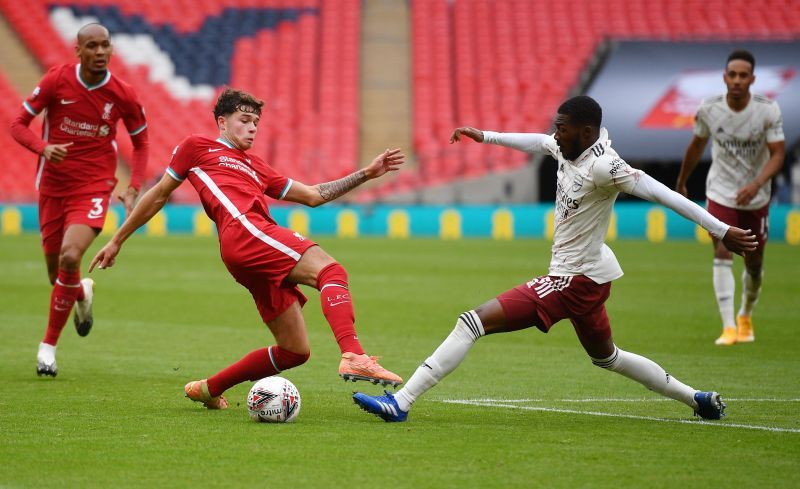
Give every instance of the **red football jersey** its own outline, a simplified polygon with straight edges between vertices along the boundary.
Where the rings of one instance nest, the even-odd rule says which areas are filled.
[[[46,111],[43,128],[43,139],[51,144],[72,143],[64,160],[58,163],[49,162],[40,156],[36,180],[37,187],[43,195],[62,196],[78,192],[112,190],[116,184],[115,172],[117,163],[117,153],[115,139],[117,122],[122,119],[129,133],[135,135],[145,130],[147,125],[143,109],[132,87],[109,72],[101,82],[92,86],[86,84],[79,76],[80,64],[68,64],[51,68],[23,104],[26,110],[33,115]]]
[[[293,181],[277,172],[260,158],[237,149],[223,139],[214,140],[197,135],[193,135],[183,140],[174,150],[167,172],[170,176],[178,181],[182,181],[187,178],[197,191],[207,214],[216,224],[220,232],[233,220],[249,211],[258,213],[268,218],[270,222],[276,223],[270,216],[266,196],[281,200],[291,187]]]

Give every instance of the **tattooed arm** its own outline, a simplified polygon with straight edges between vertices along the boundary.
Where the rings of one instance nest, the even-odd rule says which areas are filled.
[[[337,180],[316,185],[316,189],[321,197],[325,202],[333,200],[346,193],[358,186],[367,181],[366,171],[363,169]]]
[[[401,153],[399,149],[392,149],[379,155],[366,167],[340,179],[311,186],[295,181],[285,196],[284,200],[300,203],[311,207],[315,207],[336,199],[369,180],[380,177],[389,172],[398,170],[400,165],[404,163],[405,155]]]

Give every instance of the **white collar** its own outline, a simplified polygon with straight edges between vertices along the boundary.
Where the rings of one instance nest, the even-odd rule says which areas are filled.
[[[110,69],[106,71],[106,76],[98,84],[94,85],[89,85],[83,81],[80,75],[80,63],[77,63],[75,71],[76,77],[80,84],[85,88],[90,91],[94,90],[103,86],[109,82],[111,77]]]

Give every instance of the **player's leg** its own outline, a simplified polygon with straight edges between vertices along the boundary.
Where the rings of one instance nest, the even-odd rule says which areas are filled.
[[[675,400],[682,402],[690,407],[699,415],[707,419],[718,419],[723,416],[725,406],[719,395],[713,392],[702,392],[684,384],[665,371],[660,365],[645,357],[619,349],[613,341],[605,306],[601,304],[596,310],[585,316],[570,319],[581,343],[594,365],[620,374],[641,384],[648,389]]]
[[[736,329],[734,315],[734,307],[735,281],[732,269],[733,265],[733,254],[724,246],[720,240],[713,238],[714,255],[713,268],[713,285],[722,323],[722,334],[715,340],[715,344],[725,346],[733,345],[736,341]]]
[[[333,332],[342,353],[364,354],[364,350],[358,340],[354,327],[355,317],[354,308],[349,290],[348,277],[346,270],[329,255],[317,245],[308,249],[288,275],[287,279],[294,283],[306,285],[320,290],[320,299],[323,313]]]
[[[346,380],[364,380],[387,385],[398,385],[403,382],[402,378],[378,364],[375,358],[366,355],[359,341],[354,327],[355,319],[354,307],[349,289],[348,276],[345,268],[318,246],[313,246],[307,250],[287,276],[287,280],[294,283],[307,285],[318,289],[323,313],[333,332],[342,354],[339,370],[339,375]]]
[[[417,398],[432,388],[453,371],[461,364],[476,341],[482,336],[522,328],[516,327],[510,329],[506,327],[506,314],[498,299],[494,298],[475,309],[463,313],[459,316],[453,329],[449,335],[440,345],[418,368],[403,388],[396,395],[398,403],[403,411],[408,411]]]
[[[751,316],[760,296],[763,273],[763,258],[768,235],[768,213],[769,205],[753,211],[741,211],[742,217],[742,223],[746,229],[750,229],[756,234],[758,241],[758,246],[756,250],[744,255],[744,269],[742,275],[742,298],[740,308],[737,315],[737,342],[754,342],[754,333]]]
[[[736,341],[736,329],[734,315],[735,280],[732,269],[733,265],[733,254],[717,239],[712,236],[712,242],[714,255],[713,264],[713,285],[722,323],[722,333],[719,338],[715,340],[715,344],[725,346],[733,345]],[[719,204],[709,199],[707,206],[709,213],[726,223],[739,227],[738,215],[736,210]]]
[[[53,253],[45,253],[44,256],[46,264],[49,283],[50,281],[51,286],[54,286],[58,275],[58,270],[60,253],[58,251]]]
[[[459,316],[451,333],[440,345],[417,369],[401,390],[393,395],[387,391],[384,396],[371,396],[361,393],[354,394],[353,399],[364,410],[376,415],[389,422],[400,422],[405,420],[412,405],[419,397],[439,383],[442,379],[457,368],[463,361],[475,342],[484,335],[496,333],[514,331],[536,325],[546,330],[552,322],[545,327],[538,318],[537,310],[538,305],[519,287],[510,290],[474,309],[463,313]]]
[[[254,381],[277,374],[285,370],[301,365],[307,361],[310,355],[310,349],[304,320],[300,304],[296,299],[287,309],[267,323],[277,344],[253,351],[209,378],[188,383],[185,387],[186,396],[195,401],[203,403],[208,409],[225,409],[228,403],[222,395],[227,389],[246,381]]]
[[[64,233],[59,254],[58,269],[56,279],[51,294],[48,323],[44,337],[40,345],[37,357],[37,374],[42,375],[48,375],[55,376],[57,372],[55,357],[56,345],[75,302],[82,294],[82,286],[80,276],[80,266],[83,255],[91,244],[97,234],[96,230],[85,225],[74,224],[68,226]]]

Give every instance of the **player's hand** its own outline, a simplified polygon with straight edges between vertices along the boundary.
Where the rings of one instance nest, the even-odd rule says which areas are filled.
[[[678,193],[688,198],[688,191],[687,187],[685,183],[678,182],[676,185],[675,190]]]
[[[736,196],[736,201],[737,205],[745,205],[749,204],[752,199],[756,196],[761,186],[756,183],[756,182],[752,182],[739,189]]]
[[[391,171],[397,171],[404,162],[405,155],[402,153],[400,148],[388,149],[383,153],[375,158],[364,170],[368,179],[372,179],[377,178]]]
[[[127,219],[133,209],[135,203],[138,196],[139,191],[134,188],[129,186],[124,193],[117,196],[118,199],[124,204],[125,210],[125,218]]]
[[[465,136],[477,142],[481,143],[484,141],[484,137],[483,132],[475,128],[471,127],[459,127],[454,130],[451,136],[450,140],[450,144],[461,141],[461,135]]]
[[[753,251],[758,247],[757,237],[752,232],[751,230],[745,230],[732,226],[731,225],[722,240],[722,241],[726,248],[732,252],[739,254],[742,254]]]
[[[100,250],[98,252],[92,260],[89,266],[89,272],[92,272],[96,265],[100,269],[108,268],[113,266],[115,262],[115,259],[120,250],[120,245],[116,244],[113,240],[108,243]]]
[[[72,142],[68,143],[60,144],[50,144],[45,147],[42,153],[46,160],[52,162],[57,163],[62,161],[66,156],[68,152],[68,147],[74,143]]]

